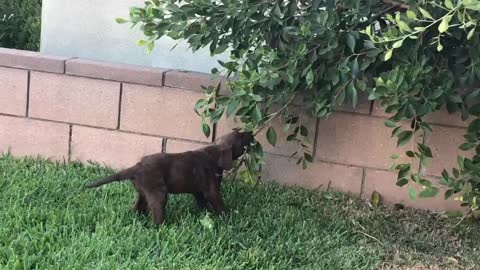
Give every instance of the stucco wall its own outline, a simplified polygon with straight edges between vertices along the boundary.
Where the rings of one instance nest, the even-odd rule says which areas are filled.
[[[209,72],[214,67],[218,67],[216,58],[212,58],[207,50],[200,50],[194,54],[188,49],[186,44],[182,43],[171,52],[171,48],[178,42],[168,38],[163,38],[157,42],[156,48],[151,55],[147,55],[143,48],[136,46],[136,41],[142,38],[141,33],[135,29],[131,30],[129,25],[120,25],[115,22],[116,17],[128,18],[129,8],[133,6],[143,6],[143,0],[84,0],[80,1],[72,0],[43,0],[42,17],[41,52],[56,55],[68,57],[77,57],[89,59],[156,67],[189,70],[203,72]],[[227,58],[226,53],[219,58]]]

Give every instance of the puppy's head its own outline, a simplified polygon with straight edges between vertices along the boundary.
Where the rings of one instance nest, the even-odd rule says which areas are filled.
[[[249,145],[254,141],[254,137],[252,132],[242,132],[235,128],[233,131],[221,137],[216,140],[215,144],[220,145],[231,148],[232,158],[234,160],[236,160],[245,153],[245,148]]]
[[[227,145],[219,145],[216,147],[219,147],[220,151],[219,160],[218,158],[217,166],[227,171],[231,169],[232,169],[233,165],[232,152],[232,148]]]

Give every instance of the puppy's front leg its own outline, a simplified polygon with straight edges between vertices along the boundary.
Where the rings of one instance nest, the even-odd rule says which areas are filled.
[[[207,208],[207,202],[201,193],[196,193],[192,194],[194,195],[197,206],[201,209],[203,209]]]
[[[223,215],[225,212],[225,206],[222,198],[218,189],[212,189],[206,197],[206,199],[210,202],[212,206],[214,211],[219,215]]]

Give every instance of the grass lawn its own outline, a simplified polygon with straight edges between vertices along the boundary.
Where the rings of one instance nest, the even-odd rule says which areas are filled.
[[[129,210],[134,199],[130,183],[116,183],[94,190],[82,190],[81,184],[112,172],[97,166],[84,166],[77,163],[66,165],[31,159],[14,159],[6,155],[0,159],[0,269],[296,269],[402,269],[406,266],[423,267],[411,269],[478,269],[480,226],[468,221],[452,229],[457,220],[449,220],[437,214],[408,210],[397,210],[385,207],[373,209],[356,198],[336,193],[320,193],[266,183],[251,186],[246,184],[226,181],[223,186],[223,194],[230,211],[223,218],[213,217],[209,224],[205,212],[197,209],[191,196],[175,195],[169,197],[167,222],[164,227],[155,228],[148,217],[137,216]]]

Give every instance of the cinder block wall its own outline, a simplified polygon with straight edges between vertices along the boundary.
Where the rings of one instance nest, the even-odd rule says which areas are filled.
[[[200,118],[193,112],[193,104],[203,95],[200,85],[217,84],[206,74],[132,66],[58,57],[23,51],[0,48],[0,153],[9,151],[15,156],[40,156],[60,161],[96,161],[115,168],[120,168],[132,165],[143,155],[159,152],[179,152],[198,148],[211,142],[212,138],[205,138],[200,129]],[[391,130],[383,125],[387,117],[377,105],[363,98],[356,110],[341,108],[329,118],[320,120],[303,116],[302,120],[310,129],[310,139],[313,143],[315,162],[305,171],[295,164],[296,159],[288,158],[297,146],[283,141],[287,134],[279,134],[280,143],[276,148],[270,147],[261,133],[259,139],[264,144],[267,164],[264,170],[264,177],[284,184],[323,189],[330,188],[353,193],[368,199],[374,190],[378,191],[386,202],[402,203],[409,206],[436,210],[459,209],[458,201],[443,201],[443,195],[432,199],[408,200],[407,190],[395,186],[395,174],[388,171],[391,154],[403,153],[405,149],[396,149],[394,140],[390,138]],[[436,179],[444,168],[455,166],[458,145],[462,142],[466,124],[456,115],[440,112],[427,119],[434,124],[434,133],[426,139],[431,146],[435,158],[432,164],[424,173],[431,179]],[[222,120],[215,128],[214,138],[223,135],[236,125],[233,120]],[[273,123],[281,131],[281,125],[278,121]],[[224,92],[227,86],[221,85]]]

